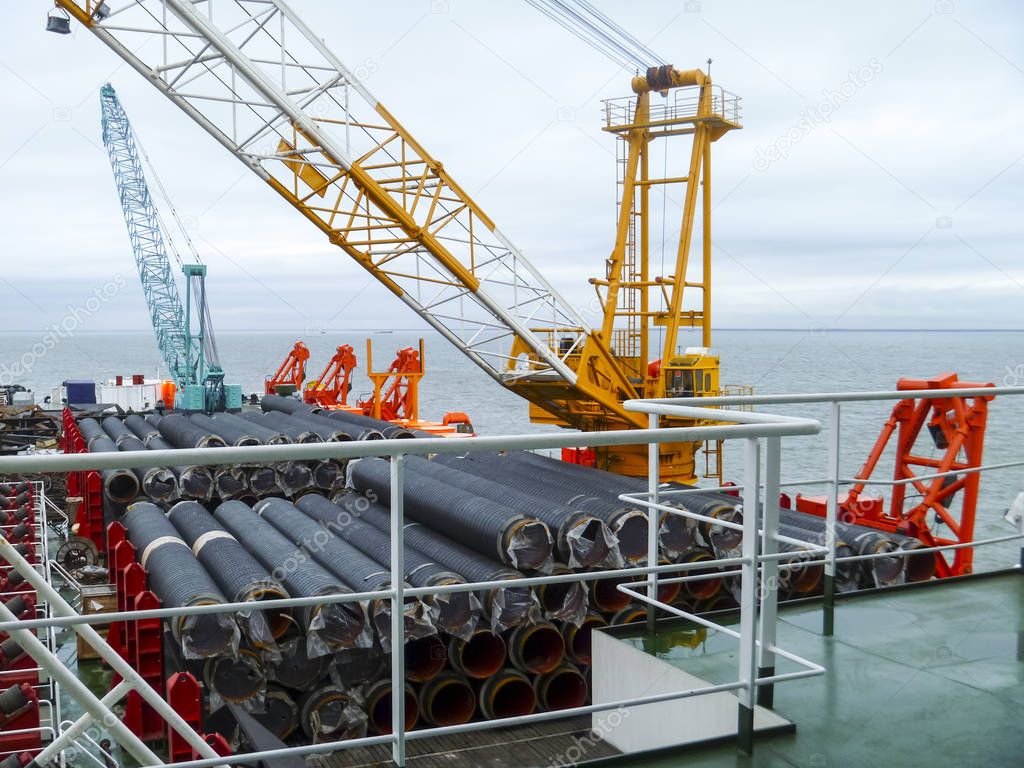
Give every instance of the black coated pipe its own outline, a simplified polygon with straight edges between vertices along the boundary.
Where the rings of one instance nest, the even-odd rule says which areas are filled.
[[[427,552],[442,565],[463,577],[466,581],[479,582],[501,580],[509,580],[510,586],[495,588],[479,594],[479,600],[484,606],[490,621],[491,630],[498,631],[515,626],[529,620],[537,602],[530,587],[517,587],[514,582],[524,576],[520,572],[502,566],[499,562],[481,555],[470,549],[424,526],[415,523],[405,525],[404,534],[405,545],[421,552]],[[390,511],[374,503],[367,503],[362,506],[361,516],[364,520],[385,533],[390,532]]]
[[[120,504],[130,503],[138,497],[141,488],[139,479],[134,472],[127,469],[107,469],[101,471],[104,493],[111,501]],[[95,419],[87,418],[79,420],[78,425],[87,446],[87,450],[92,453],[103,452],[116,452],[118,448]]]
[[[292,440],[288,435],[273,429],[257,421],[247,419],[237,414],[225,412],[216,414],[211,417],[215,422],[231,429],[250,434],[258,439],[265,445],[276,445],[291,444]]]
[[[367,556],[360,550],[321,526],[285,499],[263,499],[253,509],[263,519],[269,521],[278,531],[353,590],[359,592],[388,590],[391,586],[390,569]],[[436,633],[436,629],[430,621],[428,608],[417,598],[409,598],[404,607],[405,638],[421,637]],[[370,602],[368,612],[386,651],[394,640],[391,636],[391,600],[375,599]]]
[[[360,738],[365,735],[367,728],[366,716],[356,699],[343,689],[332,684],[328,684],[304,694],[298,701],[300,723],[305,736],[315,742]]]
[[[391,423],[338,409],[325,409],[313,407],[303,403],[296,399],[267,394],[260,403],[264,411],[276,411],[295,416],[325,418],[333,422],[335,428],[342,428],[354,439],[362,440],[371,439],[383,439],[386,431],[391,438],[412,437],[411,433]]]
[[[583,582],[562,582],[538,586],[536,591],[539,602],[546,618],[553,621],[565,621],[572,622],[580,620],[587,612],[587,588]],[[552,574],[566,574],[574,572],[570,568],[560,565],[555,565]]]
[[[312,427],[290,417],[285,414],[276,411],[261,413],[247,411],[240,414],[244,419],[264,428],[272,429],[287,435],[293,443],[319,443],[324,442],[323,437]]]
[[[123,520],[129,539],[136,549],[141,564],[147,572],[148,584],[165,607],[188,607],[223,604],[227,601],[214,580],[195,556],[159,507],[149,502],[140,502],[130,506]],[[173,635],[181,647],[186,658],[205,658],[229,651],[237,639],[237,627],[231,614],[204,614],[178,617],[170,622]]]
[[[236,655],[224,655],[208,659],[203,666],[203,678],[208,689],[226,703],[235,704],[244,704],[255,699],[266,691],[266,677],[260,655],[249,649],[241,648]]]
[[[621,566],[622,560],[617,548],[617,539],[604,522],[577,509],[537,496],[532,496],[475,474],[463,471],[455,465],[451,466],[410,455],[405,461],[409,469],[434,478],[450,485],[503,504],[539,519],[555,533],[559,558],[573,567],[591,567],[605,564],[615,567]]]
[[[252,602],[289,598],[288,593],[278,580],[274,579],[265,567],[197,501],[181,501],[168,512],[169,520],[216,582],[224,594],[230,597],[232,602]],[[268,647],[291,627],[291,609],[273,609],[265,611],[251,611],[248,616],[239,613],[238,620],[244,632],[257,647]]]
[[[201,466],[180,466],[171,468],[177,475],[179,494],[186,499],[206,500],[212,496],[214,486],[211,468]],[[145,442],[148,450],[171,450],[175,448],[161,437],[154,437]]]
[[[498,463],[499,456],[487,454],[473,454],[466,456],[445,454],[434,457],[432,461],[487,479],[530,496],[558,502],[593,516],[603,521],[616,537],[618,551],[622,558],[631,563],[643,562],[647,553],[647,515],[638,508],[629,507],[608,494],[600,498],[592,493],[580,493],[577,486],[567,486],[554,477],[531,471],[529,467],[519,465],[503,459]]]
[[[511,567],[527,570],[545,570],[550,566],[552,542],[549,528],[537,519],[497,502],[451,487],[444,483],[407,468],[404,477],[405,492],[404,499],[405,511],[408,518],[452,535],[457,533],[458,539],[485,556],[496,557]],[[374,492],[381,504],[388,505],[390,501],[390,463],[379,459],[360,459],[351,465],[351,480],[354,487],[364,494]]]
[[[278,657],[269,659],[267,666],[267,679],[289,688],[296,690],[308,690],[323,676],[326,670],[329,657],[321,655],[310,656],[306,643],[303,638],[289,637],[278,644]]]
[[[344,594],[351,592],[338,579],[298,548],[272,525],[258,515],[249,507],[238,501],[228,501],[219,505],[214,513],[215,518],[246,547],[275,578],[284,585],[290,595],[297,597],[315,597]],[[293,612],[307,636],[309,655],[321,655],[364,642],[365,617],[361,608],[354,603],[334,603],[303,607]]]
[[[492,454],[473,454],[474,459],[489,462],[493,466],[519,465],[520,470],[527,470],[528,474],[561,484],[568,484],[585,498],[596,496],[607,504],[612,503],[616,507],[624,504],[616,498],[623,492],[644,493],[648,490],[647,479],[630,477],[558,460],[527,451],[512,451],[499,456]],[[681,516],[662,512],[659,522],[659,540],[662,550],[662,556],[673,559],[694,545],[694,521]],[[668,496],[659,500],[667,506],[683,506],[684,502]],[[672,484],[663,484],[665,488],[684,487]]]
[[[237,447],[262,445],[260,438],[248,431],[227,421],[215,419],[205,414],[193,413],[187,417],[195,428],[220,437],[227,445]]]
[[[289,738],[298,727],[299,721],[298,707],[290,693],[284,689],[273,685],[268,685],[265,692],[263,712],[256,711],[252,713],[253,718],[279,739],[283,741]]]
[[[226,447],[226,441],[217,435],[200,428],[191,422],[184,414],[175,413],[162,416],[156,425],[163,437],[177,448],[191,448]]]
[[[176,477],[169,468],[158,467],[138,468],[132,470],[139,481],[142,490],[152,501],[167,502],[177,497],[178,489]],[[113,440],[120,451],[145,451],[146,447],[143,441],[138,437],[117,416],[107,416],[102,423],[102,427],[109,437]]]
[[[341,497],[341,504],[336,504],[317,494],[308,494],[294,503],[296,507],[328,530],[361,550],[367,555],[390,570],[391,547],[389,535],[359,518],[363,499],[355,494],[347,494]],[[430,596],[423,599],[434,609],[435,623],[440,630],[452,634],[460,634],[475,623],[477,612],[469,593],[452,593],[447,595]],[[429,587],[465,583],[463,578],[413,547],[406,546],[404,558],[406,580],[415,587]]]

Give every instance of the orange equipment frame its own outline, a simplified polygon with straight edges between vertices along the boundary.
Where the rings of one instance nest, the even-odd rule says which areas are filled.
[[[365,415],[389,421],[401,420],[405,421],[418,422],[418,385],[424,374],[424,341],[420,338],[418,351],[411,346],[398,350],[395,359],[386,371],[373,371],[372,346],[368,338],[367,343],[367,374],[374,386],[374,392],[370,399],[357,402]]]
[[[973,542],[980,476],[976,469],[981,466],[988,407],[992,395],[974,397],[958,396],[916,400],[910,397],[897,403],[848,494],[839,499],[842,521],[915,537],[929,547]],[[893,485],[888,511],[881,498],[862,495],[893,434],[897,435],[894,480],[906,480],[921,495],[916,504],[906,509],[908,484]],[[930,380],[899,379],[897,390],[949,389],[991,387],[991,383],[960,382],[955,373],[944,373]],[[938,555],[936,573],[940,577],[966,575],[973,571],[973,548],[967,547]],[[935,447],[943,452],[941,456],[931,457],[914,452],[917,439],[926,423]],[[797,510],[824,516],[826,506],[823,497],[797,497]],[[956,494],[962,490],[963,495],[959,520],[951,509]],[[941,523],[949,530],[949,536],[940,536],[934,530]],[[949,471],[960,474],[935,477]],[[923,476],[916,473],[919,469],[925,469]]]
[[[296,390],[300,390],[305,379],[305,368],[311,352],[302,341],[297,341],[275,373],[265,378],[265,394],[276,394],[278,385],[293,385]]]
[[[351,389],[350,375],[358,363],[352,345],[344,344],[339,346],[317,379],[311,381],[303,392],[304,403],[325,407],[346,406],[348,395]]]

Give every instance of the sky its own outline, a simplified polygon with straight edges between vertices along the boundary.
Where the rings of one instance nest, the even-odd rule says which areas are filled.
[[[743,127],[715,144],[713,176],[714,324],[726,328],[1019,328],[1024,286],[1022,191],[1024,184],[1024,8],[1015,3],[918,0],[840,3],[719,0],[594,3],[679,68],[710,67],[714,81],[743,98]],[[216,327],[224,329],[418,328],[419,320],[107,48],[81,28],[68,38],[44,33],[46,3],[11,4],[0,32],[0,85],[6,118],[0,125],[0,330],[37,331],[59,322],[97,296],[78,331],[145,330],[149,325],[99,128],[98,89],[112,82],[209,271],[208,288]],[[602,131],[602,99],[628,95],[630,73],[622,71],[525,3],[478,0],[390,0],[386,3],[292,0],[291,4],[444,166],[569,300],[582,306],[594,296],[586,278],[601,272],[613,240],[616,168],[613,139]]]

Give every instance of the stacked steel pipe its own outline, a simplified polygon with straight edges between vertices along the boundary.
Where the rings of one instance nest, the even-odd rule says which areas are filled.
[[[211,634],[171,624],[181,642],[204,659],[201,674],[220,701],[244,703],[275,733],[321,739],[389,732],[392,693],[387,655],[397,641],[405,644],[407,726],[459,724],[475,717],[498,718],[586,703],[593,628],[642,620],[647,612],[616,587],[625,579],[601,576],[604,570],[646,562],[649,512],[641,504],[620,500],[620,494],[646,492],[646,482],[525,453],[408,456],[404,463],[404,587],[450,588],[470,582],[499,582],[500,586],[475,592],[446,592],[405,602],[402,638],[392,637],[391,600],[378,599],[362,604],[343,598],[353,592],[383,592],[391,588],[391,462],[374,458],[345,462],[290,462],[219,469],[245,482],[245,501],[226,498],[237,493],[211,477],[208,492],[175,504],[167,516],[155,504],[134,504],[124,523],[150,574],[150,587],[166,605],[262,600],[285,596],[310,598],[314,603],[287,612],[252,611],[238,616],[241,646],[212,650]],[[91,450],[140,450],[144,448],[273,444],[417,437],[405,429],[345,411],[317,411],[292,398],[267,396],[261,413],[115,418],[85,427]],[[718,520],[700,524],[678,514],[657,512],[659,562],[699,564],[736,553],[741,533],[723,524],[743,521],[738,497],[665,483],[662,502]],[[839,553],[893,552],[891,556],[839,571],[841,588],[929,577],[928,554],[905,556],[915,541],[856,526],[839,525]],[[709,571],[707,580],[660,585],[659,598],[701,612],[735,607],[730,577]],[[804,565],[799,546],[784,541],[781,584],[785,597],[820,590],[821,565]],[[797,541],[822,543],[824,520],[780,509],[781,534]],[[589,571],[588,586],[567,582],[532,588],[519,585],[524,576]],[[188,499],[187,468],[170,468],[181,498]],[[145,491],[146,479],[128,471],[127,477]]]

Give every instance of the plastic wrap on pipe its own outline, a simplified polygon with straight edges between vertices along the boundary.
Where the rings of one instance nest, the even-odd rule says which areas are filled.
[[[206,684],[209,711],[215,711],[225,704],[238,704],[248,711],[263,711],[265,704],[266,678],[261,657],[251,649],[241,648],[235,656],[225,655],[207,659],[203,668],[203,679]]]
[[[627,505],[617,499],[618,494],[595,490],[588,486],[563,482],[558,478],[501,458],[496,455],[474,453],[466,456],[446,454],[436,456],[431,461],[482,477],[529,495],[561,503],[602,520],[616,537],[619,555],[627,562],[638,565],[647,558],[647,514],[640,508]]]
[[[351,492],[339,497],[339,503],[334,503],[319,495],[309,494],[295,502],[296,507],[328,530],[361,550],[368,556],[390,569],[390,535],[360,518],[361,509],[366,500]],[[481,610],[479,602],[473,594],[462,592],[436,595],[422,598],[434,609],[434,621],[439,630],[466,638],[474,629]],[[407,545],[404,558],[406,580],[415,587],[429,587],[465,583],[463,578],[420,551]]]
[[[238,539],[274,577],[284,585],[290,595],[297,597],[315,597],[344,594],[351,591],[338,578],[322,567],[249,507],[238,501],[228,501],[219,505],[214,513],[216,520]],[[300,608],[293,612],[306,634],[307,652],[310,656],[321,656],[348,647],[367,647],[372,644],[372,636],[366,623],[362,607],[353,603],[327,603]]]
[[[535,518],[488,499],[457,489],[407,468],[404,479],[406,516],[450,536],[454,536],[483,555],[497,557],[511,567],[526,570],[550,571],[552,540],[548,526]],[[365,494],[372,491],[383,505],[390,505],[390,463],[379,459],[361,459],[351,463],[351,482],[356,489]]]
[[[405,463],[409,469],[531,515],[541,520],[555,533],[558,552],[561,560],[573,567],[621,567],[623,561],[618,549],[618,540],[604,522],[578,509],[537,496],[533,496],[472,473],[464,472],[457,466],[431,461],[415,456],[408,456]]]
[[[151,467],[149,468],[137,468],[132,470],[138,479],[142,492],[152,500],[162,502],[170,501],[178,497],[178,487],[175,475],[171,469],[162,467]],[[107,416],[102,423],[103,429],[115,444],[119,451],[146,451],[145,443],[130,430],[121,419],[115,416]]]
[[[390,569],[367,556],[360,550],[321,526],[285,499],[264,499],[255,506],[254,511],[263,519],[267,520],[295,545],[357,592],[386,590],[391,587]],[[416,638],[436,634],[429,607],[417,598],[408,598],[403,610],[405,638]],[[385,651],[389,650],[394,639],[391,635],[391,600],[375,599],[367,608]]]
[[[289,594],[261,563],[201,505],[195,501],[181,501],[168,512],[169,520],[216,582],[224,594],[230,596],[232,602],[251,602],[288,598]],[[238,621],[246,636],[258,648],[274,647],[275,640],[283,636],[291,625],[291,609],[274,609],[267,611],[254,611],[238,614]]]
[[[406,546],[428,554],[441,564],[463,577],[468,582],[506,580],[510,582],[508,586],[495,588],[477,594],[487,614],[491,631],[502,631],[539,617],[539,609],[534,592],[528,587],[516,586],[515,581],[524,577],[521,572],[504,567],[501,563],[480,554],[417,523],[406,524],[404,536]],[[374,502],[361,505],[361,518],[385,533],[390,533],[390,512]]]
[[[367,720],[365,712],[352,694],[330,683],[306,693],[298,700],[300,726],[307,737],[317,742],[361,738],[367,734]]]
[[[123,520],[129,539],[136,549],[141,565],[147,572],[149,586],[165,607],[189,607],[221,604],[228,602],[214,580],[199,561],[160,508],[149,502],[140,502],[130,506]],[[234,619],[230,614],[204,614],[178,617],[170,620],[171,631],[187,659],[205,658],[226,652],[233,652],[238,645],[239,631]]]

